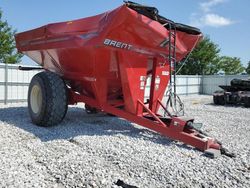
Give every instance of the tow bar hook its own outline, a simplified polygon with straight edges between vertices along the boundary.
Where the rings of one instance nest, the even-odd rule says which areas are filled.
[[[232,152],[230,152],[225,148],[222,147],[220,150],[222,155],[224,155],[231,158],[235,158],[236,156],[236,154]]]
[[[222,143],[220,141],[216,140],[216,141],[220,146],[220,150],[214,149],[211,148],[205,151],[205,155],[209,157],[214,158],[218,157],[220,155],[224,155],[231,158],[235,158],[236,156],[237,155],[232,152],[229,152],[229,150],[223,147],[222,148]],[[189,122],[188,121],[187,126],[189,129],[193,129],[197,131],[201,134],[205,136],[209,136],[208,134],[202,131],[201,130],[202,125],[201,123],[197,123]]]

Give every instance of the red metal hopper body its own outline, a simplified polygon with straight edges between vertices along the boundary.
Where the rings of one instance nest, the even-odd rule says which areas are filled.
[[[171,138],[179,140],[196,147],[201,150],[212,148],[220,149],[220,145],[213,139],[208,137],[201,137],[197,131],[187,126],[194,119],[184,119],[181,117],[172,116],[164,117],[158,114],[159,106],[168,111],[161,102],[167,86],[169,82],[172,69],[170,56],[171,52],[169,46],[175,42],[175,56],[174,60],[178,62],[184,58],[195,46],[202,37],[201,33],[196,31],[179,28],[174,28],[173,38],[169,37],[172,31],[167,27],[174,23],[166,21],[166,23],[162,23],[162,17],[153,19],[137,10],[125,4],[112,11],[107,12],[96,16],[65,22],[51,24],[32,30],[17,34],[16,41],[18,50],[31,58],[45,69],[54,72],[62,77],[67,84],[69,92],[69,104],[84,102],[90,106],[124,118],[151,129]],[[150,94],[146,103],[145,94],[146,81],[151,76]]]

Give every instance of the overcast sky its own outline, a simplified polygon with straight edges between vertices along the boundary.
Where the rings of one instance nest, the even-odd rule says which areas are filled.
[[[245,66],[250,59],[250,0],[169,0],[137,0],[137,2],[157,7],[162,15],[177,22],[179,22],[192,25],[200,28],[205,35],[209,35],[212,41],[218,44],[221,49],[221,55],[240,57]],[[122,0],[0,0],[0,6],[4,13],[4,19],[6,19],[12,27],[16,29],[20,32],[41,26],[50,23],[62,21],[66,21],[98,14],[115,8],[122,4]],[[23,58],[23,62],[30,64],[32,61],[27,58]]]

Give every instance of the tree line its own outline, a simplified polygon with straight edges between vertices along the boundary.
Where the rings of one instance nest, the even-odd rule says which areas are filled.
[[[218,45],[211,41],[209,37],[205,36],[199,43],[193,51],[188,58],[184,58],[177,66],[178,74],[187,75],[209,75],[219,73],[217,72],[222,71],[226,74],[237,74],[241,73],[245,70],[250,75],[250,61],[248,62],[248,66],[245,68],[242,64],[240,58],[236,57],[220,56],[220,49]],[[21,60],[22,54],[18,53],[16,49],[15,44],[14,35],[16,32],[8,23],[7,21],[3,20],[2,12],[0,8],[0,62],[11,64],[19,63]]]
[[[8,25],[7,21],[3,21],[2,15],[3,16],[1,9],[0,10],[0,63],[5,63],[12,64],[19,63],[21,60],[22,55],[21,54],[17,52],[15,45],[14,35],[16,32],[16,31],[12,29],[12,27]]]
[[[179,74],[186,75],[211,75],[216,74],[220,72],[222,72],[227,75],[239,74],[244,72],[246,71],[249,75],[250,73],[250,60],[247,68],[244,67],[241,62],[240,58],[236,57],[222,56],[220,56],[220,49],[218,45],[211,41],[209,37],[205,36],[199,43],[193,51],[189,56],[188,58],[184,58],[177,66],[177,71],[179,68]]]

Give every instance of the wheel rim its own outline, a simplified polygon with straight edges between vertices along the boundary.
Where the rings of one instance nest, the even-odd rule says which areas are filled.
[[[30,98],[30,102],[32,111],[36,114],[40,112],[42,104],[42,93],[41,89],[39,85],[34,85],[32,88]]]

